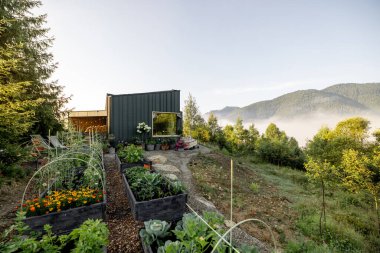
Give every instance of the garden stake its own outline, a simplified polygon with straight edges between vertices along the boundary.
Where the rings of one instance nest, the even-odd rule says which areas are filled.
[[[230,205],[230,219],[232,225],[233,215],[233,161],[231,158],[231,182],[230,186],[231,188]],[[231,230],[230,237],[230,245],[232,245],[232,232]],[[232,252],[232,250],[230,247],[230,253]]]

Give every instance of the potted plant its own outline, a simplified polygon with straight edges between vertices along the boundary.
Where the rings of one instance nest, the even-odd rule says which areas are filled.
[[[176,142],[176,146],[175,150],[178,151],[184,151],[184,141],[180,139]]]
[[[129,168],[122,174],[126,192],[133,216],[137,220],[142,221],[146,221],[150,219],[177,220],[181,218],[186,209],[187,195],[183,186],[179,181],[173,182],[170,181],[160,174],[152,172],[141,167],[136,167],[132,168]]]
[[[151,138],[147,140],[146,146],[146,150],[149,151],[153,151],[155,148],[156,141],[153,139]]]
[[[169,147],[169,143],[168,139],[163,139],[161,142],[161,149],[165,151],[166,150],[168,150],[170,146]]]
[[[156,139],[155,151],[156,150],[160,150],[161,148],[161,139]]]
[[[176,147],[176,138],[169,138],[169,140],[168,141],[170,150],[174,150]]]
[[[151,128],[152,127],[148,126],[145,122],[140,122],[139,124],[138,122],[137,129],[137,133],[141,135],[141,141],[142,145],[146,144],[145,143],[147,134],[150,132]],[[145,147],[143,145],[143,150]]]

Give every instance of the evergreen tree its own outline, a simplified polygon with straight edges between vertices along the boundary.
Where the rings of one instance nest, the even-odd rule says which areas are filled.
[[[18,82],[14,80],[13,73],[16,73],[20,68],[20,61],[19,56],[23,46],[6,46],[4,47],[0,47],[0,116],[0,149],[4,149],[7,144],[17,142],[20,137],[21,136],[27,133],[33,124],[35,115],[35,109],[42,101],[42,99],[35,100],[31,99],[27,96],[27,89],[31,86],[30,82]]]
[[[190,94],[186,100],[185,99],[184,114],[183,131],[185,136],[192,136],[192,134],[196,129],[199,125],[204,123],[204,121],[200,114],[198,106],[194,97]]]
[[[69,99],[63,96],[63,87],[58,85],[55,81],[50,80],[52,74],[58,65],[53,61],[53,57],[49,50],[54,39],[48,35],[48,30],[45,26],[46,20],[46,15],[36,15],[32,13],[32,10],[41,6],[41,1],[37,0],[2,0],[0,3],[0,21],[1,27],[0,46],[3,50],[10,46],[13,47],[19,47],[18,56],[18,66],[17,71],[12,72],[12,83],[28,83],[28,85],[23,87],[23,92],[19,94],[19,100],[32,100],[40,102],[33,109],[34,120],[31,127],[33,132],[41,133],[46,135],[49,129],[55,131],[61,128],[61,119],[63,115],[62,108]]]

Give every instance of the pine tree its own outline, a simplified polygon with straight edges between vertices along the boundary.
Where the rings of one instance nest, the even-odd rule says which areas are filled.
[[[35,109],[41,104],[42,99],[33,100],[27,97],[27,91],[31,85],[30,82],[18,82],[13,80],[13,73],[16,73],[20,68],[19,64],[20,60],[18,57],[23,46],[8,46],[6,47],[0,47],[0,119],[1,117],[0,126],[0,149],[2,149],[8,144],[17,142],[18,138],[28,132],[34,121]]]
[[[0,23],[1,27],[0,46],[4,51],[8,47],[19,47],[18,56],[18,66],[17,71],[12,71],[12,83],[28,83],[28,85],[23,87],[23,92],[19,95],[21,100],[32,100],[40,102],[33,108],[34,114],[34,120],[31,128],[33,132],[37,132],[46,135],[49,129],[55,131],[61,128],[61,119],[63,115],[62,109],[68,98],[63,96],[63,87],[58,85],[56,81],[50,80],[52,74],[58,65],[53,61],[53,55],[48,51],[52,44],[53,38],[48,35],[48,29],[44,26],[46,23],[46,15],[36,15],[32,13],[32,10],[41,6],[41,1],[37,0],[0,0]]]

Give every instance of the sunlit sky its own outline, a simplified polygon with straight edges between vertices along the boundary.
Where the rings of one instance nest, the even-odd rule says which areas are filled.
[[[202,113],[227,106],[244,106],[258,101],[271,99],[288,92],[309,88],[321,89],[334,84],[348,82],[380,82],[380,0],[341,0],[298,1],[292,0],[258,1],[190,0],[42,0],[43,5],[38,12],[48,13],[47,24],[55,40],[52,51],[59,66],[53,77],[59,80],[59,84],[65,86],[65,93],[74,97],[67,107],[79,110],[104,109],[106,93],[121,94],[176,89],[181,90],[182,103],[189,93],[195,96]]]

